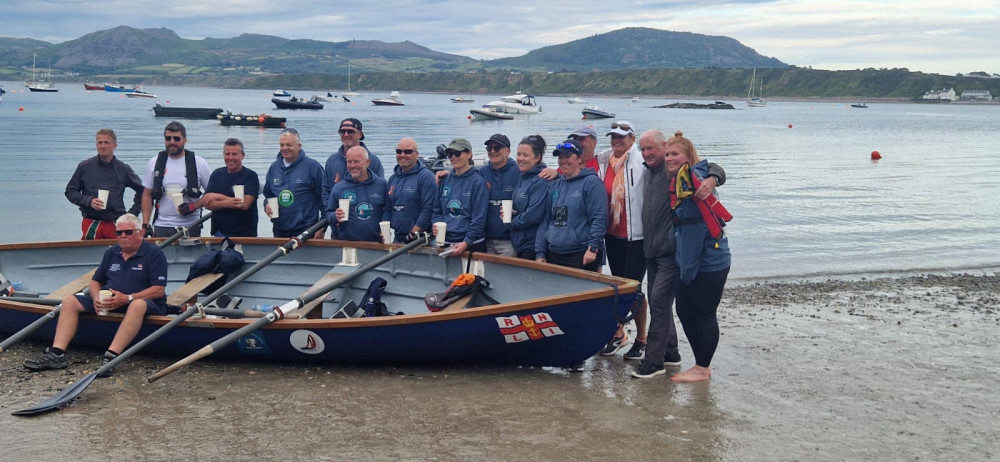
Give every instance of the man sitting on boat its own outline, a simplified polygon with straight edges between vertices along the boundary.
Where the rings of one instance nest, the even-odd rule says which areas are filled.
[[[327,217],[332,229],[334,238],[343,240],[360,241],[383,242],[379,223],[383,218],[388,187],[385,178],[376,176],[371,169],[367,151],[362,146],[356,146],[349,149],[346,154],[348,172],[345,179],[332,187],[327,208],[328,212]],[[340,208],[339,203],[341,199],[350,199],[350,206],[346,209]]]
[[[80,313],[94,314],[96,310],[119,313],[124,315],[112,343],[101,359],[101,366],[114,359],[129,346],[137,334],[146,315],[162,315],[166,313],[165,287],[167,283],[167,260],[161,249],[155,245],[145,241],[141,221],[134,215],[128,212],[116,220],[116,233],[118,243],[107,250],[90,283],[88,295],[70,295],[63,299],[53,344],[39,356],[24,362],[24,367],[33,371],[67,368],[69,362],[64,352],[76,333]],[[112,375],[114,370],[108,370],[100,376],[105,377]]]
[[[96,137],[97,156],[81,161],[66,186],[65,195],[70,202],[78,206],[83,216],[82,223],[82,239],[115,239],[115,221],[125,213],[124,194],[125,190],[130,188],[135,191],[134,201],[128,212],[134,214],[140,213],[143,187],[140,179],[129,165],[117,159],[114,154],[118,138],[113,130],[106,128],[97,130]],[[100,196],[102,190],[106,192],[103,200]]]
[[[143,228],[156,237],[168,237],[176,233],[177,228],[190,226],[200,217],[193,213],[204,205],[201,197],[210,178],[211,169],[205,159],[186,149],[186,129],[183,124],[173,120],[164,129],[165,149],[149,160],[143,181],[144,191],[142,201]],[[196,236],[201,235],[201,225],[189,228],[189,235]]]
[[[258,224],[257,200],[260,190],[259,176],[256,172],[244,166],[245,151],[242,141],[236,138],[229,138],[224,143],[223,155],[225,166],[217,169],[211,175],[203,200],[205,207],[213,212],[211,224],[211,234],[216,236],[239,237],[256,237]],[[235,195],[237,190],[241,190],[239,196]]]

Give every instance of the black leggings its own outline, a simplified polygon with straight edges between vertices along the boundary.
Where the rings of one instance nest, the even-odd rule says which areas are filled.
[[[601,256],[599,251],[595,261],[587,265],[583,265],[583,258],[586,251],[577,252],[568,254],[561,254],[550,252],[547,253],[546,258],[546,262],[568,267],[587,270],[596,272],[600,272],[601,268]]]
[[[646,260],[643,247],[643,240],[629,241],[627,239],[606,235],[605,240],[607,256],[607,261],[612,275],[628,278],[642,282],[646,273]]]
[[[699,272],[694,279],[689,283],[678,280],[676,288],[676,311],[686,336],[692,348],[697,365],[704,367],[709,367],[719,342],[720,332],[717,317],[717,311],[730,268],[722,270],[710,272]]]

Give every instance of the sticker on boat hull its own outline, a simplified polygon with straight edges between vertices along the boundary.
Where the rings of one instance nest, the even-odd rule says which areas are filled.
[[[270,355],[271,351],[262,334],[254,332],[240,338],[237,342],[237,346],[241,353],[249,354]]]
[[[309,354],[320,354],[325,350],[325,346],[321,337],[317,334],[309,330],[304,329],[300,329],[291,333],[290,338],[290,342],[293,348],[302,353]]]
[[[562,335],[564,333],[546,312],[541,312],[530,315],[502,317],[495,318],[501,333],[507,343],[517,343],[532,340],[537,340],[558,335]]]

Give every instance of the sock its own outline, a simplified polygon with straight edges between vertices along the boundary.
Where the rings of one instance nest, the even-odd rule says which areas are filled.
[[[58,348],[54,347],[50,347],[50,351],[54,353],[59,356],[60,356],[64,355],[65,351],[65,350]]]
[[[112,358],[112,359],[118,356],[120,354],[115,352],[109,349],[105,351],[105,356],[108,356]]]

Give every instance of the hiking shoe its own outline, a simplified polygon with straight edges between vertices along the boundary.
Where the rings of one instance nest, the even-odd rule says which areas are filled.
[[[101,358],[99,368],[104,366],[119,356],[107,351]],[[114,373],[114,367],[113,367],[97,374],[98,377],[104,378],[112,376]]]
[[[52,351],[51,347],[47,347],[41,355],[33,359],[25,360],[23,364],[26,369],[34,371],[61,369],[67,368],[69,363],[65,354],[59,355]]]
[[[624,360],[643,359],[645,355],[646,342],[644,342],[635,341],[629,351],[623,355]]]
[[[681,358],[678,351],[668,352],[664,359],[664,366],[681,366]]]
[[[618,338],[614,338],[609,342],[606,345],[600,352],[599,354],[603,356],[608,356],[613,355],[621,349],[627,345],[628,336],[626,332],[622,337]]]
[[[583,372],[585,369],[584,361],[580,361],[580,362],[573,363],[566,367],[567,370],[571,372]]]
[[[664,366],[642,362],[636,369],[632,371],[631,376],[637,378],[651,378],[656,376],[665,374]]]

